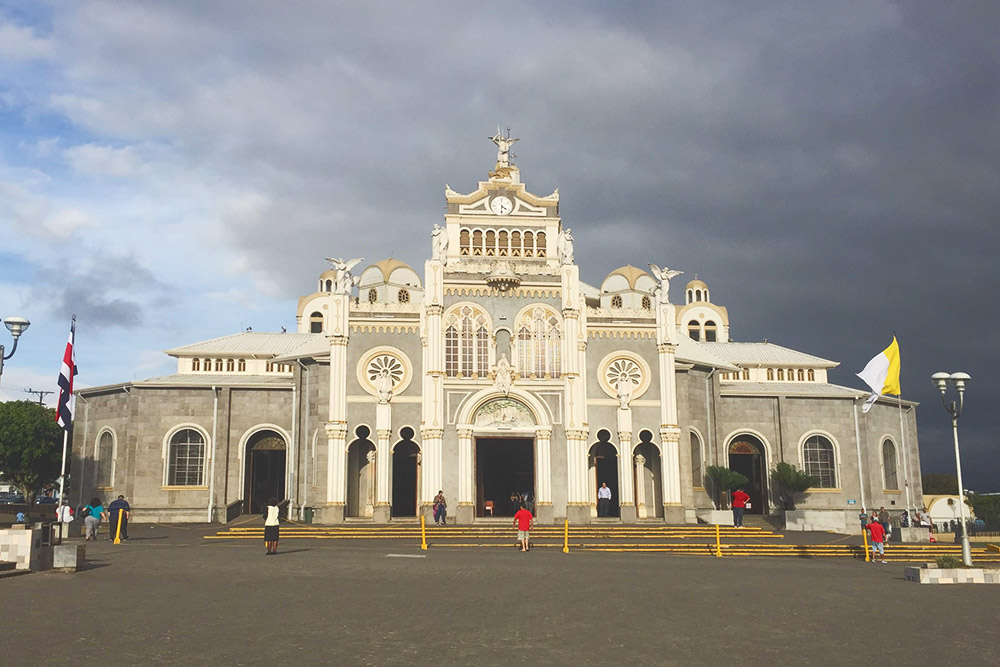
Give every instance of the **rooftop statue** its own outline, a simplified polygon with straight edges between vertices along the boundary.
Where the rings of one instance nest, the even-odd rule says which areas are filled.
[[[349,270],[355,266],[363,260],[363,258],[358,258],[347,260],[336,258],[326,258],[336,272],[333,288],[334,294],[345,294],[350,295],[352,288],[360,282],[360,277],[353,277]]]
[[[657,302],[665,304],[669,303],[669,282],[671,278],[684,273],[678,270],[671,270],[664,266],[661,270],[657,265],[650,263],[649,266],[658,283],[653,289],[652,292],[655,297]]]

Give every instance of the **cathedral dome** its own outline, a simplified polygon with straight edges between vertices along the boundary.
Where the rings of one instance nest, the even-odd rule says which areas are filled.
[[[616,277],[623,278],[628,290],[635,290],[638,281],[644,276],[652,282],[652,277],[645,271],[631,265],[626,265],[610,272],[601,286],[607,291],[617,291],[621,289],[621,280],[611,280]],[[612,289],[608,289],[610,281],[614,287]]]
[[[332,292],[335,282],[337,274],[336,270],[332,269],[328,269],[319,275],[318,283],[319,287],[317,291],[320,292]]]
[[[698,288],[703,289],[707,289],[707,285],[701,279],[695,278],[687,283],[686,289],[696,289]]]

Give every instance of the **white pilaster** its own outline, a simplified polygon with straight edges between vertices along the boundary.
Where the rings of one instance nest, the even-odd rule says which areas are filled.
[[[536,441],[536,502],[540,505],[552,503],[551,471],[551,454],[550,450],[551,428],[538,428],[535,433]]]
[[[458,427],[459,449],[459,476],[458,499],[459,506],[473,507],[475,503],[473,480],[474,473],[472,460],[473,456],[473,428],[468,425],[462,425]]]
[[[648,511],[645,498],[645,457],[639,454],[634,457],[634,472],[636,499],[636,508],[638,518],[646,518],[648,515]]]

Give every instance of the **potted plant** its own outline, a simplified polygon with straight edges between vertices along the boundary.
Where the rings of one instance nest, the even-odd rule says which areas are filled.
[[[819,483],[818,478],[798,469],[793,465],[785,462],[779,462],[772,471],[772,483],[780,489],[783,498],[787,499],[785,509],[794,511],[796,498],[801,496],[806,491]]]
[[[726,467],[720,466],[708,466],[706,470],[706,474],[712,483],[714,491],[713,496],[716,511],[722,509],[722,500],[723,494],[747,484],[749,480],[743,475]]]

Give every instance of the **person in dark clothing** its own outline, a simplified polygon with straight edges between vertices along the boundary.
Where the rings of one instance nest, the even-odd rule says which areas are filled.
[[[130,505],[125,499],[124,495],[119,495],[116,500],[112,501],[108,506],[106,510],[109,518],[110,536],[110,540],[114,541],[116,534],[120,535],[120,539],[124,542],[128,541],[128,521],[130,517]],[[118,531],[120,521],[120,533]]]

